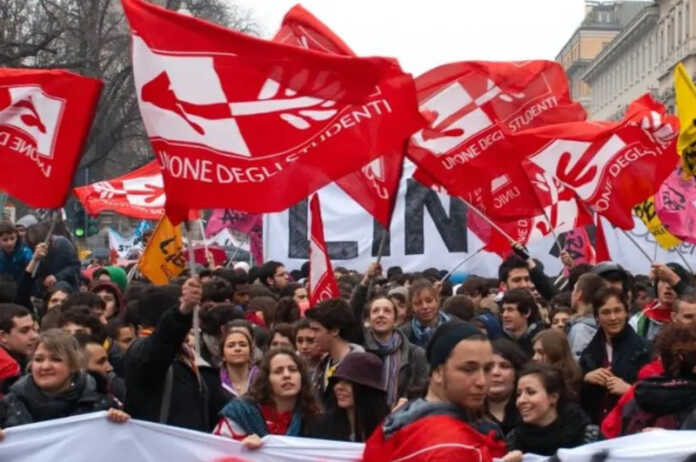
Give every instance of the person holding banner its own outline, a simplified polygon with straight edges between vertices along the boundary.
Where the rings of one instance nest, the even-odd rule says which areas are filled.
[[[261,363],[258,376],[249,390],[243,397],[230,401],[220,412],[220,419],[212,433],[239,440],[249,449],[255,449],[261,446],[261,438],[268,435],[306,436],[311,422],[319,414],[319,408],[315,399],[309,375],[300,357],[291,349],[279,348],[268,351]]]
[[[4,428],[103,410],[109,410],[108,416],[111,421],[122,422],[130,418],[127,414],[112,408],[113,404],[106,395],[98,394],[95,380],[83,370],[79,344],[72,335],[57,329],[49,329],[40,336],[32,357],[31,374],[24,376],[10,388],[10,393],[4,397],[0,403],[0,428]]]

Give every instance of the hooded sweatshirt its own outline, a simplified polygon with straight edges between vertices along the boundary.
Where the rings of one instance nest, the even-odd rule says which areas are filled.
[[[484,462],[492,461],[493,457],[500,458],[506,454],[506,444],[498,438],[499,434],[497,426],[488,420],[470,421],[465,410],[452,403],[431,402],[419,399],[410,402],[386,418],[384,422],[367,441],[363,456],[363,462],[381,462],[389,460],[407,460],[411,462],[424,462],[436,460],[460,460],[465,461],[474,460]]]

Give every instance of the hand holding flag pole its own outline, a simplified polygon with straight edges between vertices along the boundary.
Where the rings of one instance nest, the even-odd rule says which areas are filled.
[[[192,328],[194,332],[194,351],[197,363],[199,358],[201,358],[201,353],[200,322],[200,304],[195,306],[193,313],[193,323]],[[194,278],[198,277],[195,266],[195,258],[193,246],[193,234],[191,224],[191,220],[186,220],[185,225],[189,246],[189,253],[188,264],[190,277]]]
[[[47,234],[45,238],[44,242],[48,247],[57,222],[57,214],[55,210],[51,210],[51,223]],[[40,264],[39,260],[34,267],[31,274],[32,278],[35,278]]]

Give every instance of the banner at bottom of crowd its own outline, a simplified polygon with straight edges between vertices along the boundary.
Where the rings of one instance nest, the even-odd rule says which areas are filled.
[[[0,460],[16,462],[54,462],[59,461],[82,462],[162,461],[173,462],[361,462],[364,444],[305,438],[278,436],[265,436],[261,449],[247,450],[239,442],[210,434],[136,420],[121,424],[108,422],[105,412],[99,412],[5,429],[6,437],[0,444]],[[680,462],[696,452],[693,442],[696,438],[696,431],[676,431],[656,430],[558,451],[558,459],[562,462],[590,462],[598,459],[604,462],[634,461],[641,462]],[[547,462],[548,457],[525,454],[524,462]]]
[[[263,447],[258,450],[247,450],[238,442],[227,438],[185,429],[136,420],[121,424],[109,422],[104,411],[5,429],[5,438],[0,443],[0,461],[25,462],[56,462],[60,461],[81,462],[114,462],[137,461],[189,462],[355,462],[362,459],[363,444],[303,438],[274,436],[265,437]]]

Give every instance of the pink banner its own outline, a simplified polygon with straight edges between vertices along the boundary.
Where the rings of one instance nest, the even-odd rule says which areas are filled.
[[[696,243],[696,181],[692,178],[687,180],[682,177],[679,167],[665,180],[655,196],[655,206],[657,214],[666,229],[681,240]]]
[[[205,232],[207,237],[213,236],[223,229],[228,229],[238,231],[249,236],[249,251],[257,262],[263,262],[262,215],[237,211],[230,209],[213,209],[206,226]]]

